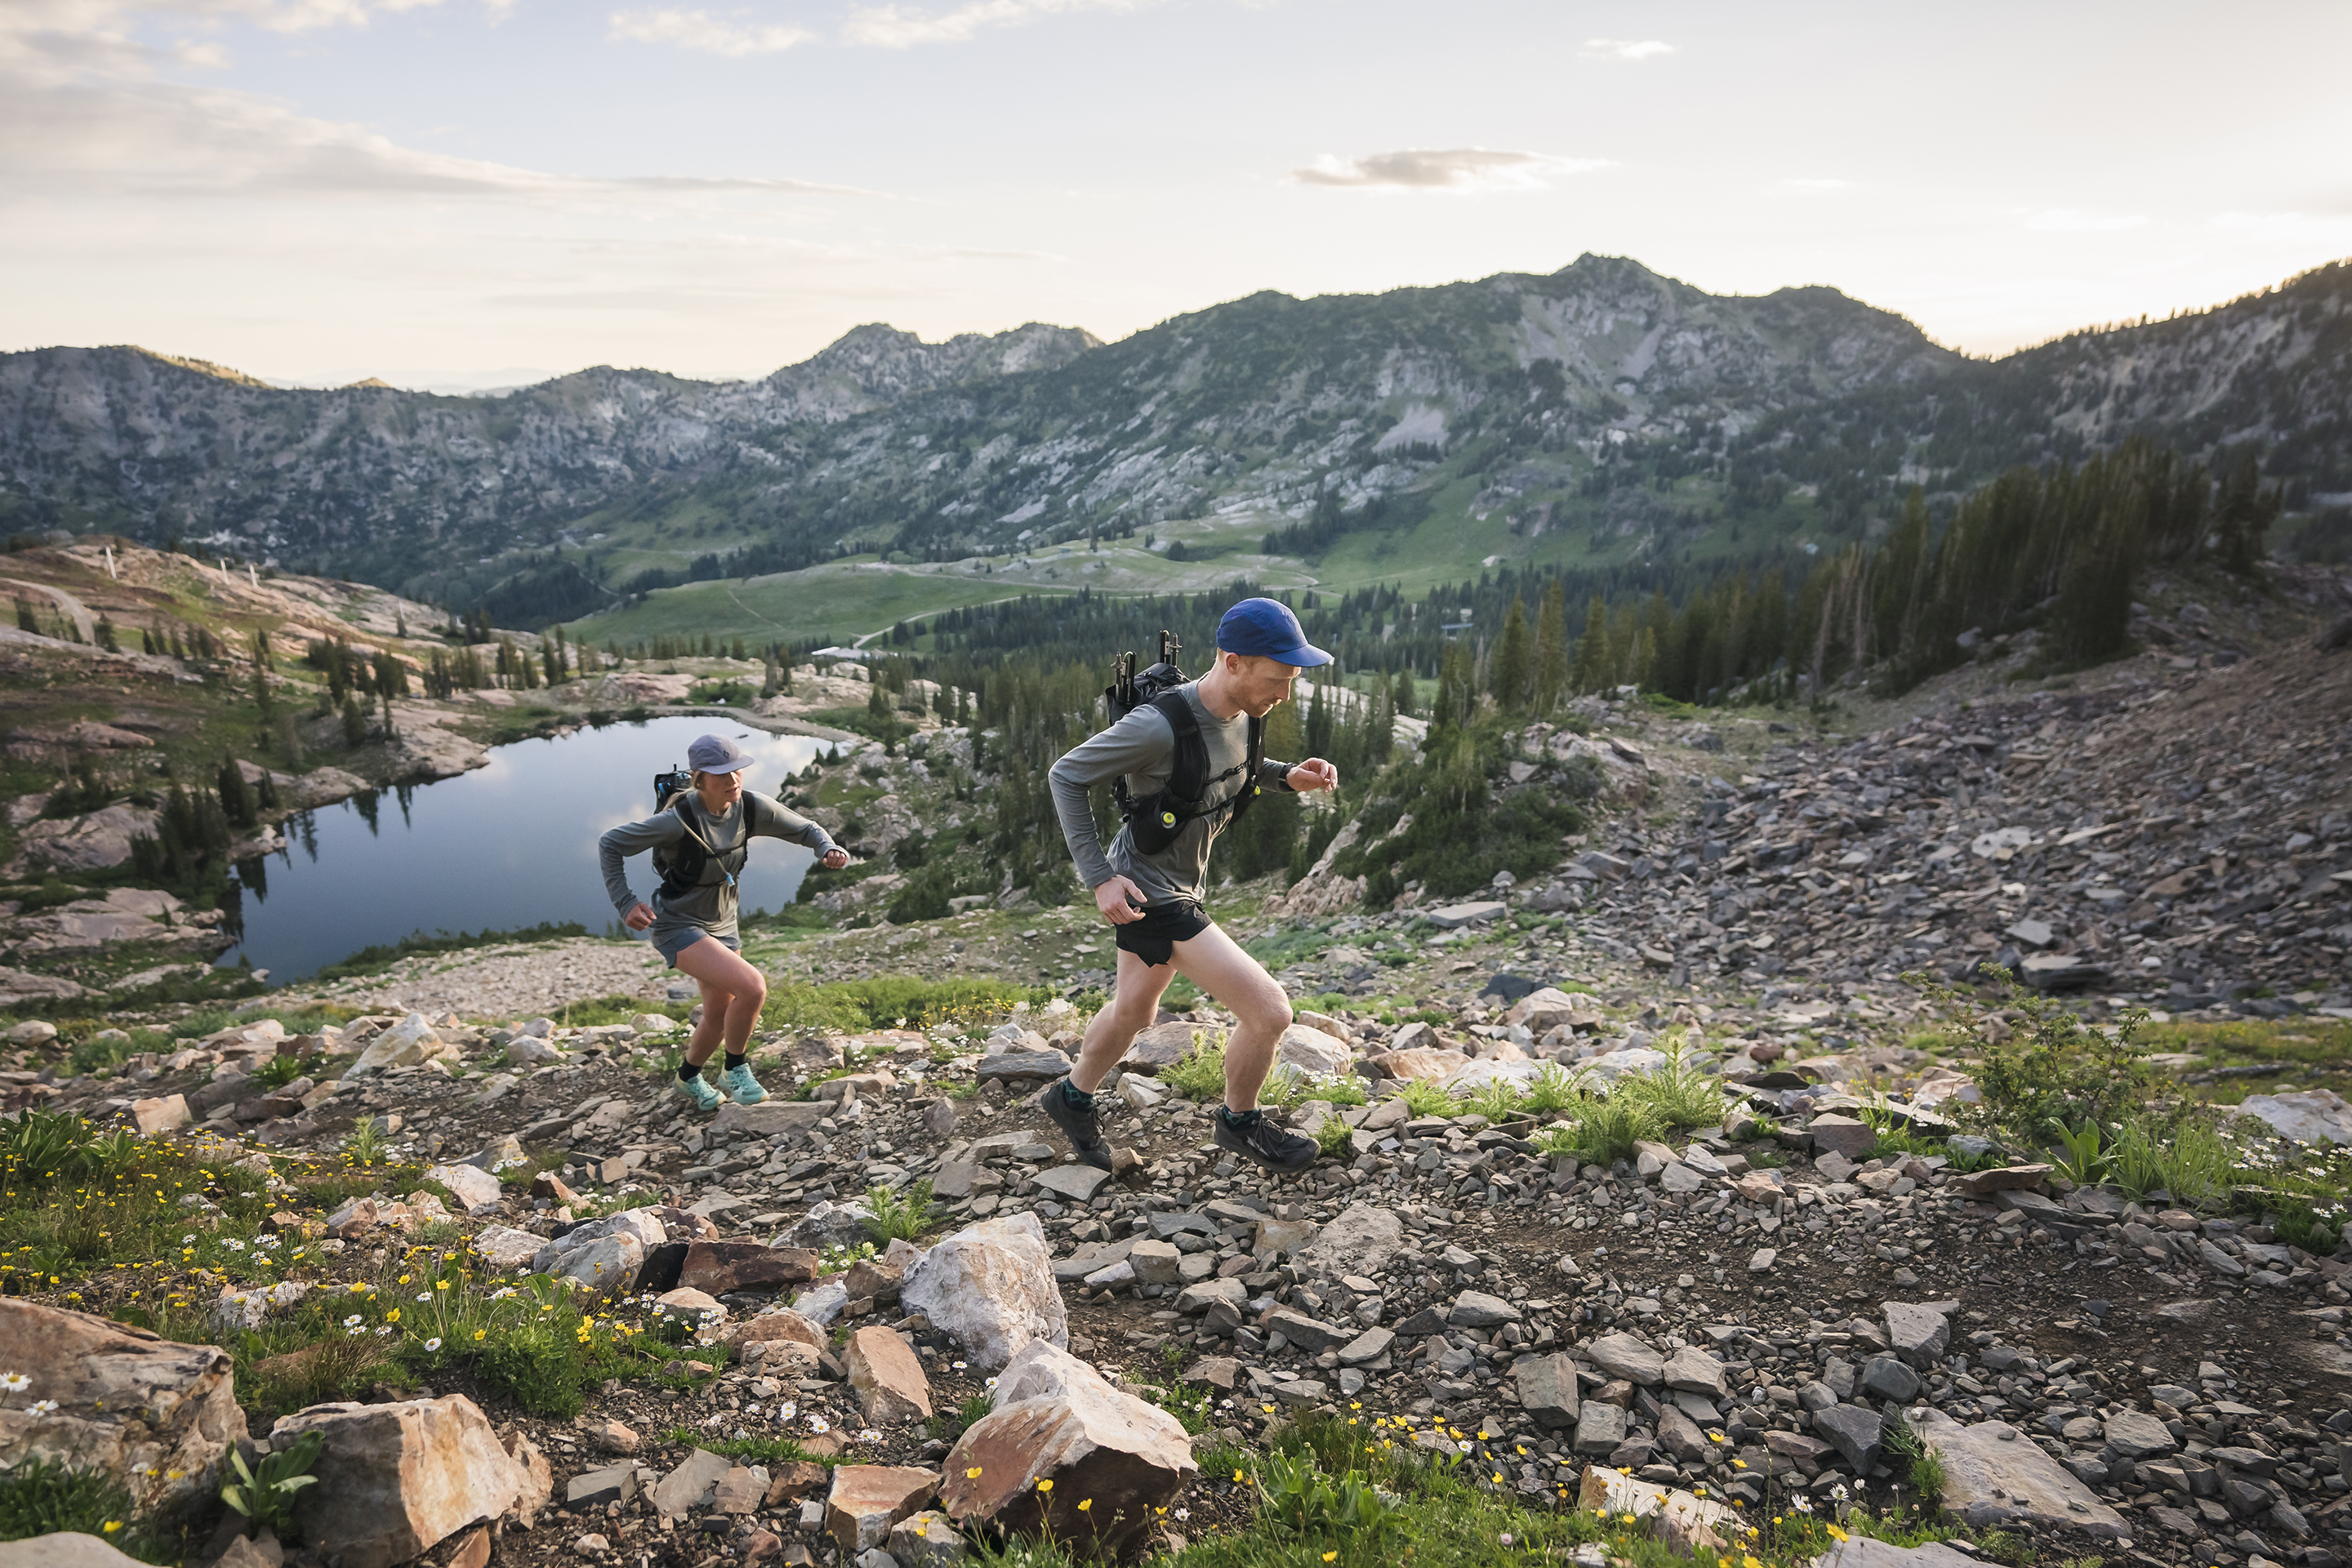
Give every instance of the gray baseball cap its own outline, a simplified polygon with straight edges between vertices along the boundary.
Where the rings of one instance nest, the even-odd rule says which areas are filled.
[[[688,758],[690,770],[697,773],[719,773],[734,772],[749,767],[754,759],[740,750],[732,740],[718,734],[706,734],[695,740],[688,748]]]

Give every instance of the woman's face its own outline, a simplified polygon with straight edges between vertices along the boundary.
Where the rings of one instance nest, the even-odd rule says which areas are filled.
[[[695,787],[704,806],[714,814],[722,814],[732,806],[742,793],[742,770],[722,773],[697,773],[694,777]]]

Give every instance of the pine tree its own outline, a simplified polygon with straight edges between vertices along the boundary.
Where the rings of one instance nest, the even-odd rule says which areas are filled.
[[[218,795],[227,822],[235,826],[250,827],[257,822],[256,804],[240,767],[233,758],[222,762],[217,773]]]
[[[1570,681],[1573,689],[1580,694],[1596,693],[1611,683],[1612,663],[1609,627],[1609,613],[1602,598],[1597,593],[1589,603],[1583,631],[1578,644]]]
[[[1507,711],[1517,711],[1527,703],[1532,673],[1532,658],[1526,614],[1521,597],[1515,594],[1507,611],[1502,632],[1490,663],[1491,691],[1499,708]]]
[[[1554,577],[1541,600],[1537,630],[1537,649],[1533,694],[1535,710],[1541,715],[1554,711],[1567,689],[1570,674],[1570,650],[1565,616],[1565,586],[1561,580]]]

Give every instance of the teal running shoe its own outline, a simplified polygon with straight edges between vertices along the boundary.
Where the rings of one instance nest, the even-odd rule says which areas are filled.
[[[692,1078],[676,1080],[677,1090],[688,1100],[697,1110],[714,1111],[723,1103],[723,1097],[706,1077],[698,1073]]]
[[[754,1077],[747,1063],[742,1066],[727,1068],[721,1076],[721,1083],[725,1091],[736,1103],[748,1106],[760,1103],[769,1099],[769,1094]]]

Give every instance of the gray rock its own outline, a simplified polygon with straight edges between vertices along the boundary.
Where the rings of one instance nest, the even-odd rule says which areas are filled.
[[[1297,1262],[1330,1275],[1354,1274],[1377,1278],[1403,1247],[1404,1233],[1402,1218],[1388,1209],[1360,1202],[1350,1205],[1327,1225],[1297,1256]]]
[[[1991,1420],[1965,1426],[1932,1407],[1916,1418],[1917,1430],[1927,1447],[1940,1460],[1946,1476],[1943,1498],[1945,1510],[1977,1529],[2022,1528],[2029,1531],[2064,1528],[2106,1540],[2130,1533],[2120,1516],[2045,1452],[2009,1424]]]
[[[1170,1285],[1181,1282],[1183,1255],[1175,1246],[1166,1241],[1138,1237],[1132,1241],[1126,1258],[1134,1268],[1137,1279],[1143,1284]]]
[[[626,1505],[637,1495],[636,1468],[634,1462],[624,1462],[576,1475],[566,1486],[566,1508],[602,1507],[614,1501]]]
[[[1110,1172],[1085,1164],[1065,1164],[1052,1167],[1039,1173],[1035,1179],[1038,1187],[1079,1203],[1089,1202],[1105,1183],[1110,1179]]]
[[[1575,1453],[1590,1457],[1609,1455],[1625,1440],[1628,1428],[1626,1411],[1621,1406],[1597,1402],[1583,1402],[1577,1416],[1573,1447]]]
[[[1630,1335],[1612,1332],[1584,1347],[1592,1363],[1610,1377],[1625,1379],[1645,1387],[1656,1387],[1664,1379],[1664,1362],[1657,1352]]]
[[[2107,1443],[2126,1458],[2137,1461],[2159,1458],[2172,1453],[2179,1447],[2168,1429],[2154,1415],[2124,1408],[2105,1418],[2103,1434]]]
[[[1538,1426],[1547,1430],[1559,1430],[1580,1425],[1580,1391],[1574,1361],[1563,1352],[1528,1358],[1517,1363],[1513,1372],[1521,1405]]]
[[[706,1504],[734,1463],[729,1458],[696,1448],[687,1458],[655,1484],[650,1496],[656,1512],[676,1518]]]
[[[1263,1320],[1260,1326],[1269,1332],[1280,1332],[1291,1342],[1314,1354],[1350,1342],[1356,1336],[1352,1330],[1319,1321],[1289,1308],[1277,1308]]]
[[[1396,1336],[1392,1331],[1385,1328],[1375,1326],[1367,1329],[1339,1350],[1338,1356],[1343,1366],[1357,1366],[1377,1359],[1389,1352],[1393,1345]]]
[[[1464,1291],[1458,1296],[1450,1311],[1448,1321],[1453,1326],[1483,1329],[1523,1321],[1523,1313],[1507,1300],[1477,1291]]]
[[[1843,1115],[1831,1113],[1816,1116],[1805,1130],[1811,1135],[1815,1150],[1828,1149],[1849,1159],[1859,1159],[1876,1144],[1879,1136],[1868,1123]]]
[[[1686,1346],[1676,1350],[1664,1361],[1662,1374],[1666,1386],[1676,1391],[1698,1394],[1718,1400],[1727,1397],[1725,1364],[1715,1356],[1696,1347]]]
[[[1500,918],[1507,912],[1507,906],[1500,901],[1482,900],[1441,907],[1426,911],[1426,919],[1442,929],[1455,929]]]
[[[996,1078],[1009,1081],[1057,1079],[1067,1073],[1071,1065],[1070,1058],[1058,1050],[1049,1048],[1043,1051],[1008,1052],[983,1058],[974,1069],[981,1079]]]
[[[1879,1413],[1864,1405],[1841,1404],[1815,1413],[1812,1417],[1812,1430],[1833,1444],[1856,1472],[1866,1472],[1880,1458],[1883,1424]]]
[[[1892,1352],[1883,1352],[1870,1358],[1862,1370],[1861,1384],[1864,1390],[1880,1398],[1906,1404],[1916,1395],[1921,1385],[1917,1373]]]
[[[1981,1561],[1937,1542],[1913,1547],[1898,1546],[1865,1536],[1854,1535],[1833,1545],[1831,1551],[1814,1561],[1811,1568],[1982,1568]]]
[[[1949,1342],[1949,1321],[1944,1311],[1929,1306],[1886,1301],[1883,1306],[1891,1350],[1914,1367],[1925,1371],[1943,1357]]]

